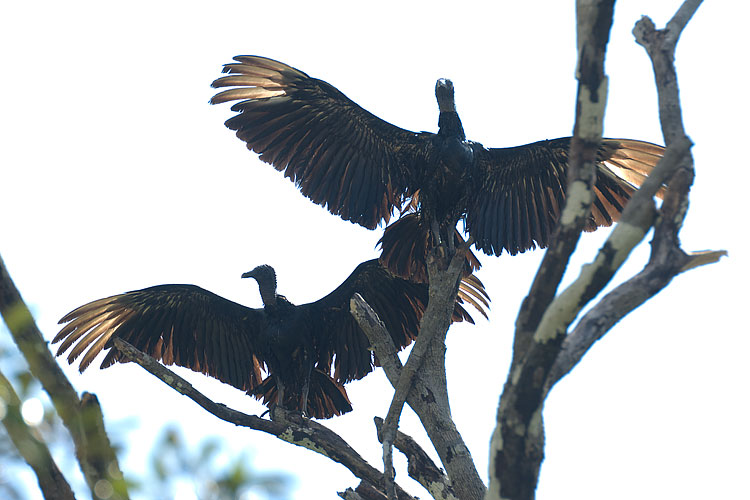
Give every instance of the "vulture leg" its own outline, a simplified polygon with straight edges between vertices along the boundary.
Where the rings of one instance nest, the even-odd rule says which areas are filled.
[[[431,228],[432,235],[434,242],[434,246],[436,247],[440,244],[441,240],[440,233],[440,228],[437,219],[431,218],[430,224]]]
[[[307,403],[309,391],[310,381],[309,376],[305,381],[302,387],[301,392],[301,412],[303,416],[308,416],[307,411]]]
[[[312,362],[306,361],[305,363],[306,365],[303,385],[301,389],[301,411],[303,416],[308,416],[307,411],[307,404],[311,379],[311,374],[313,366]]]
[[[284,392],[285,387],[283,382],[280,379],[280,377],[277,377],[276,384],[277,382],[277,394],[276,405],[280,407],[285,408],[284,403]]]

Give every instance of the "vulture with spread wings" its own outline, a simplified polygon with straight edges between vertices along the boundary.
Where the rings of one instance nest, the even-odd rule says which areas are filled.
[[[59,323],[66,323],[52,343],[62,342],[56,355],[71,349],[67,359],[71,364],[83,353],[79,370],[83,371],[103,349],[111,348],[110,338],[116,336],[168,365],[174,364],[203,373],[245,391],[269,405],[276,404],[291,410],[299,410],[314,418],[329,418],[352,410],[343,384],[366,376],[376,364],[367,339],[349,311],[349,303],[353,293],[359,293],[383,321],[397,347],[403,348],[415,339],[428,298],[427,286],[395,277],[375,260],[361,263],[340,286],[320,300],[297,306],[276,292],[276,276],[273,268],[264,264],[241,276],[257,280],[263,305],[260,309],[245,307],[194,285],[160,285],[93,301],[74,310],[63,317]],[[484,315],[489,299],[481,282],[472,274],[461,281],[452,320],[474,322],[462,304],[470,303]],[[110,349],[100,367],[105,368],[124,359],[116,349]]]
[[[503,249],[512,255],[532,248],[547,246],[565,200],[569,137],[541,141],[517,147],[490,148],[466,139],[455,105],[452,81],[440,78],[435,89],[439,109],[438,132],[413,132],[390,124],[357,105],[335,87],[281,62],[258,56],[238,56],[223,68],[228,75],[213,81],[214,88],[232,87],[213,96],[211,104],[238,101],[230,109],[239,113],[225,122],[250,149],[293,181],[304,195],[342,218],[371,229],[389,220],[393,213],[408,204],[416,210],[402,217],[384,231],[382,262],[396,274],[414,279],[424,274],[424,249],[438,238],[452,240],[457,221],[462,218],[476,247],[488,254],[500,255]],[[586,230],[612,225],[628,200],[664,153],[663,147],[646,142],[626,139],[603,139],[598,154],[595,200]]]

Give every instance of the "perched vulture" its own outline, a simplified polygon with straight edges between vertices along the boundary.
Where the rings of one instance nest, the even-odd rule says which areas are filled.
[[[438,132],[413,132],[390,124],[357,105],[335,87],[281,62],[258,56],[238,56],[223,68],[228,75],[213,81],[214,88],[232,87],[213,96],[211,104],[238,101],[230,108],[238,114],[225,122],[250,149],[293,181],[304,195],[342,218],[371,229],[389,220],[392,214],[409,202],[417,211],[386,228],[381,261],[401,276],[414,278],[420,269],[409,269],[409,261],[397,263],[394,259],[409,257],[417,267],[423,267],[424,255],[416,251],[436,238],[447,239],[463,217],[467,234],[473,237],[475,246],[489,255],[500,255],[503,249],[512,255],[532,248],[547,246],[565,199],[569,137],[541,141],[517,147],[490,148],[466,139],[455,105],[452,81],[439,78],[435,91],[439,109]],[[630,197],[664,153],[662,146],[630,139],[603,139],[598,154],[595,200],[586,230],[613,224]],[[417,226],[423,233],[410,231]]]
[[[257,280],[264,307],[259,309],[245,307],[194,285],[159,285],[93,301],[70,312],[59,321],[66,324],[52,341],[61,342],[57,356],[70,349],[67,359],[71,364],[83,353],[79,371],[83,371],[102,350],[112,346],[110,339],[115,335],[166,364],[173,364],[206,374],[245,391],[269,405],[278,404],[286,409],[298,410],[314,418],[329,418],[352,410],[343,384],[367,375],[376,363],[367,339],[348,309],[353,293],[359,293],[375,311],[390,333],[396,346],[405,347],[415,339],[428,298],[427,286],[395,277],[374,259],[359,265],[347,279],[331,293],[317,301],[297,306],[276,292],[276,276],[273,268],[264,264],[241,276]],[[464,301],[473,304],[484,316],[489,299],[481,282],[475,276],[467,276],[461,282],[452,320],[474,322],[463,306]],[[101,369],[124,359],[115,348],[105,355]]]

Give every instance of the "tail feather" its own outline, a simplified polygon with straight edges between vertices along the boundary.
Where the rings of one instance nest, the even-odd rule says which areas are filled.
[[[386,228],[382,237],[378,242],[382,249],[380,263],[395,275],[414,282],[423,283],[428,283],[426,257],[432,246],[429,227],[419,213],[407,213]],[[466,256],[466,265],[465,276],[470,275],[480,269],[481,264],[475,254],[469,250]],[[456,245],[464,244],[465,240],[456,228],[454,235],[454,240]]]
[[[351,403],[344,387],[324,372],[318,369],[314,369],[311,374],[310,384],[307,402],[307,415],[312,418],[325,419],[344,414],[352,410]],[[278,397],[276,376],[272,374],[267,377],[249,394],[261,401],[264,405],[279,404]],[[281,406],[288,410],[301,411],[303,406],[302,395],[297,391],[285,390],[285,400]]]
[[[422,219],[419,213],[412,212],[401,216],[397,221],[387,227],[378,243],[382,249],[380,263],[395,275],[413,282],[422,283],[428,283],[426,260],[427,254],[431,248],[429,229]],[[486,310],[489,306],[490,298],[485,289],[483,284],[473,273],[480,268],[481,264],[474,253],[469,250],[466,256],[465,270],[458,291],[457,302],[452,321],[467,321],[473,324],[473,319],[461,304],[468,303],[478,310],[484,317],[488,317]],[[462,244],[466,241],[456,229],[454,234],[456,246]]]
[[[489,319],[485,309],[489,309],[489,296],[480,281],[478,286],[470,285],[466,283],[466,278],[463,279],[459,286],[458,297],[457,301],[460,303],[467,302],[480,312],[486,319]],[[468,321],[473,324],[474,323],[470,315],[467,320]]]

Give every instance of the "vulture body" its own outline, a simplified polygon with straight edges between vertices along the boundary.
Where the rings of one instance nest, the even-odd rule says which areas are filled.
[[[74,310],[63,317],[59,323],[67,323],[52,341],[61,342],[57,356],[70,349],[67,360],[72,363],[83,354],[79,369],[83,371],[103,349],[111,347],[110,340],[114,335],[168,365],[173,364],[198,371],[245,391],[269,405],[276,404],[291,410],[299,410],[314,418],[329,418],[352,410],[343,384],[366,376],[376,364],[367,339],[349,311],[349,301],[354,293],[359,293],[378,314],[398,347],[405,347],[415,338],[428,298],[427,287],[394,276],[375,260],[361,263],[337,289],[317,301],[297,306],[276,292],[276,276],[271,266],[260,266],[241,276],[255,278],[264,304],[259,309],[242,306],[194,285],[160,285],[93,301]],[[465,301],[475,306],[483,315],[489,299],[480,281],[472,275],[462,280],[452,320],[474,322],[462,305]],[[112,348],[105,357],[100,368],[105,368],[124,359]]]
[[[283,63],[260,56],[238,56],[223,68],[228,75],[213,81],[214,88],[232,87],[213,96],[211,104],[238,101],[230,108],[237,113],[225,123],[252,150],[294,182],[305,196],[346,220],[372,229],[409,203],[416,210],[411,220],[402,218],[385,229],[382,262],[395,273],[413,279],[424,273],[424,256],[421,247],[450,237],[459,219],[465,219],[465,230],[474,240],[475,246],[489,255],[500,255],[504,250],[512,255],[532,248],[547,246],[565,199],[570,137],[541,141],[517,147],[490,148],[466,139],[455,105],[452,81],[438,79],[435,91],[439,109],[438,132],[412,132],[386,122],[356,104],[331,85]],[[603,139],[598,154],[595,200],[586,230],[613,224],[630,197],[663,154],[663,147],[646,142],[626,139]],[[415,226],[432,236],[411,232]]]

